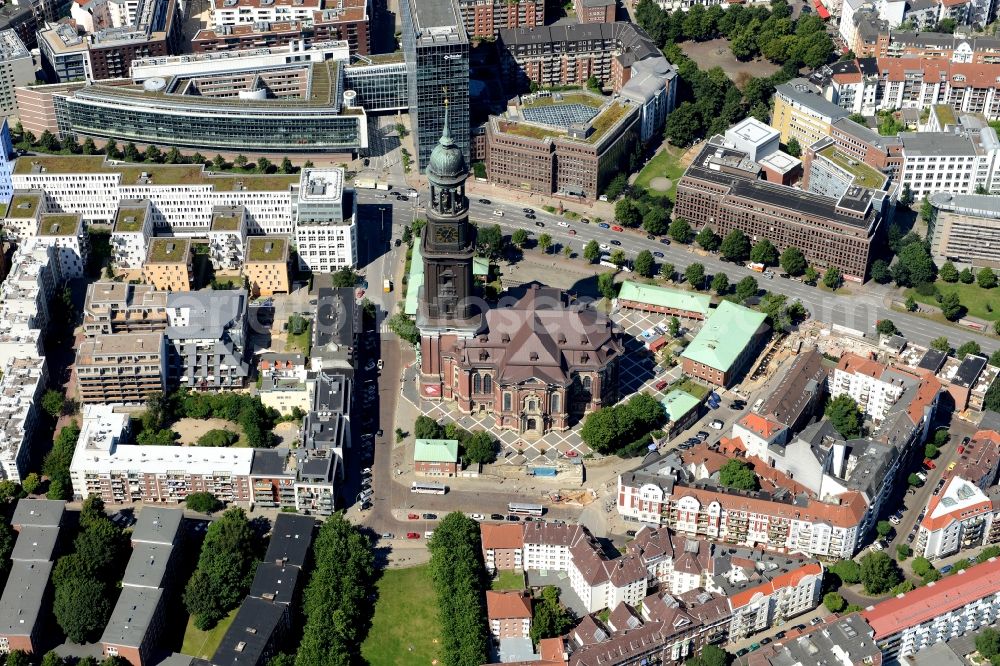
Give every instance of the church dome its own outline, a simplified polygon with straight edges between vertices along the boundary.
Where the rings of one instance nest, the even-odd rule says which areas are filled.
[[[428,168],[428,176],[444,181],[453,181],[464,177],[468,172],[464,159],[463,151],[456,144],[450,135],[448,124],[448,115],[446,110],[445,120],[443,130],[437,146],[433,149],[429,159]]]

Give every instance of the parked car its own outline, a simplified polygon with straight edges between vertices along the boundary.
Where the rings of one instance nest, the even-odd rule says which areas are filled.
[[[626,532],[626,536],[632,538],[636,537],[637,531],[635,530],[627,530]]]
[[[409,513],[408,515],[408,519],[411,520],[417,520],[420,518],[419,514],[413,513]]]
[[[429,539],[433,537],[434,531],[433,530],[429,530],[424,532],[424,537],[425,539]]]
[[[482,514],[476,513],[470,514],[472,519],[477,521],[481,521],[485,520],[485,516]]]
[[[613,225],[610,227],[612,231],[620,232],[624,231],[623,227],[622,227],[618,225]]]
[[[936,467],[935,463],[933,461],[928,458],[926,458],[923,462],[923,466],[929,470],[935,469]]]
[[[766,645],[772,642],[772,639],[769,637],[765,637],[760,640],[760,644],[762,645]]]
[[[710,436],[708,432],[704,431],[699,431],[697,434],[697,439],[698,439],[703,442],[707,440]]]
[[[389,532],[385,532],[380,535],[380,538],[385,539],[391,539],[395,538],[393,534]]]
[[[490,515],[490,520],[500,521],[504,520],[504,515],[495,513],[494,513]]]
[[[621,241],[615,240],[617,239],[613,239],[609,241],[611,242],[610,243],[615,246],[620,246],[622,245]]]
[[[375,360],[369,360],[369,361],[365,366],[365,370],[370,372],[371,371],[375,369],[376,365],[376,364]]]
[[[783,629],[782,631],[777,632],[774,637],[777,640],[783,639],[786,635],[786,633]]]
[[[568,222],[562,221],[558,221],[557,224],[557,226],[562,227],[568,227],[570,226]]]
[[[952,461],[947,467],[947,471],[950,471],[954,470],[957,465],[957,461]]]
[[[480,204],[487,205],[491,205],[492,202],[489,199],[481,198],[478,200]]]
[[[656,390],[661,391],[669,384],[666,380],[662,380],[658,382],[657,382],[655,386]]]
[[[598,226],[603,229],[609,229],[610,227],[610,225],[606,223],[600,222],[602,223],[598,223]]]
[[[811,619],[810,621],[810,625],[814,626],[823,622],[822,618],[816,617]]]
[[[535,224],[536,227],[540,227],[541,228],[545,227],[545,225],[544,223],[540,221],[536,221]]]
[[[710,422],[709,426],[714,429],[718,430],[722,430],[723,426],[724,426],[724,422],[718,419],[715,419]]]
[[[666,245],[670,245],[672,241],[668,238],[663,237],[665,238],[661,238],[659,242],[662,244]]]
[[[421,515],[424,520],[437,520],[437,515],[432,513],[425,513]]]
[[[530,214],[535,213],[534,209],[526,207],[521,210],[525,213],[526,213]]]
[[[647,233],[646,238],[649,240],[655,240],[656,238],[656,236],[652,234]]]
[[[506,516],[506,520],[509,522],[519,522],[520,520],[519,516],[512,514],[510,514]]]
[[[948,573],[954,568],[953,565],[946,565],[942,567],[941,566],[940,573],[943,575]]]
[[[420,538],[420,534],[416,532],[408,532],[407,535],[407,539],[418,539]]]

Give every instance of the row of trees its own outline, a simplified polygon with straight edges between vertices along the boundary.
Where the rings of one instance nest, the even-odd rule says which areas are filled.
[[[625,402],[601,408],[588,414],[580,431],[583,441],[594,450],[603,454],[617,453],[621,455],[635,454],[643,450],[651,440],[650,433],[664,424],[666,416],[663,405],[645,393],[637,393]]]
[[[458,441],[461,458],[467,463],[486,464],[496,461],[496,440],[489,432],[482,430],[468,431],[451,421],[443,427],[430,417],[422,415],[417,418],[414,425],[414,434],[417,439],[453,439]]]
[[[156,394],[147,400],[146,409],[140,420],[141,428],[136,440],[139,444],[156,445],[173,445],[176,435],[170,426],[179,418],[207,419],[217,418],[237,423],[241,428],[248,446],[256,448],[271,446],[273,438],[271,432],[280,415],[277,411],[264,405],[257,396],[231,392],[210,393],[196,392],[183,389],[170,395]]]
[[[975,273],[967,266],[960,273],[951,261],[943,263],[939,271],[939,278],[945,282],[952,283],[961,282],[965,284],[977,283],[981,288],[989,290],[995,288],[999,282],[996,274],[991,268],[987,267],[981,269]]]
[[[313,547],[315,566],[304,592],[303,609],[305,620],[302,639],[295,657],[295,666],[347,666],[355,662],[370,619],[368,594],[374,583],[375,569],[372,544],[368,536],[344,518],[343,513],[339,512],[328,517],[320,529]]]
[[[482,557],[479,526],[474,520],[459,512],[451,512],[440,522],[428,544],[431,555],[430,568],[438,602],[439,618],[442,626],[440,656],[443,666],[478,666],[488,661],[489,643],[484,591],[487,583]]]
[[[61,428],[54,440],[52,448],[43,460],[42,468],[43,474],[49,478],[49,485],[47,495],[48,499],[69,499],[72,487],[70,472],[70,467],[81,429],[74,422]]]
[[[194,625],[201,630],[207,630],[213,627],[240,603],[251,585],[256,568],[259,542],[242,508],[232,507],[209,525],[200,553],[197,566],[184,591],[183,600],[188,613],[194,617]]]
[[[76,644],[96,640],[106,625],[118,594],[118,586],[127,560],[128,543],[120,528],[105,515],[103,502],[94,495],[84,501],[80,516],[81,531],[74,541],[74,551],[59,558],[51,574],[54,591],[53,611],[57,622],[68,638]]]

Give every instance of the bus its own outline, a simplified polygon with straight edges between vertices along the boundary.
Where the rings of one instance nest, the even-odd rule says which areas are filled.
[[[411,486],[411,492],[416,493],[445,495],[448,489],[444,484],[424,482],[418,482],[414,481]]]
[[[512,502],[508,504],[508,510],[510,514],[521,515],[541,516],[544,514],[545,510],[543,506],[538,504],[516,503]]]

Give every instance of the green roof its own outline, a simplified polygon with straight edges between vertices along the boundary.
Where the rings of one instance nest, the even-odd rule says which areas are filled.
[[[886,176],[865,163],[849,156],[839,150],[834,143],[818,152],[819,154],[854,177],[854,183],[860,186],[875,189],[880,189],[886,181]]]
[[[429,462],[455,463],[458,459],[458,440],[432,439],[416,439],[414,451],[414,461]]]
[[[114,226],[115,232],[136,232],[141,230],[145,220],[146,208],[145,204],[140,206],[121,206],[118,211]]]
[[[286,259],[287,242],[284,238],[270,237],[257,237],[249,239],[247,249],[247,260],[257,262],[274,262]]]
[[[420,250],[420,238],[418,234],[414,241],[411,259],[411,263],[406,286],[406,294],[404,308],[404,314],[415,317],[418,309],[418,302],[419,292],[424,282],[424,269],[421,251]]]
[[[710,310],[711,299],[709,295],[678,290],[626,280],[622,283],[618,298],[622,300],[629,300],[654,306],[699,313],[706,316]]]
[[[15,193],[11,200],[7,210],[6,218],[33,218],[37,214],[41,198],[41,191],[33,191],[31,192]]]
[[[473,276],[488,276],[489,270],[489,262],[486,258],[474,257],[473,260]]]
[[[948,105],[939,104],[932,107],[932,111],[938,120],[940,126],[940,130],[944,130],[947,125],[953,125],[957,124],[956,116],[952,107]]]
[[[693,410],[697,409],[701,402],[698,398],[684,391],[675,389],[669,392],[661,401],[666,411],[669,422],[678,422],[686,416]]]
[[[235,231],[239,229],[240,224],[244,217],[242,209],[233,209],[235,210],[217,211],[213,212],[211,224],[212,231]]]
[[[724,372],[729,371],[741,353],[751,342],[756,332],[766,319],[766,315],[724,300],[706,321],[700,331],[682,354],[683,357]]]
[[[579,104],[595,108],[599,108],[607,102],[607,98],[583,91],[571,93],[560,93],[560,98],[557,100],[555,95],[545,96],[539,97],[530,102],[524,103],[523,106],[527,108],[532,108],[558,105]]]
[[[190,240],[178,238],[162,238],[158,239],[154,239],[150,245],[148,262],[165,263],[174,263],[183,262],[187,260],[190,248]]]
[[[76,235],[81,223],[80,215],[76,214],[44,214],[40,217],[39,226],[39,234],[47,236],[71,236]]]

